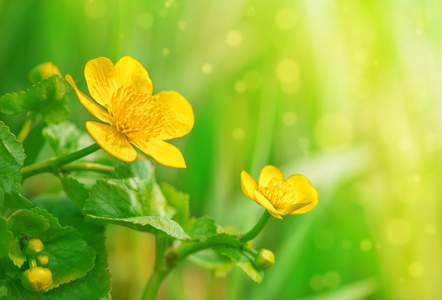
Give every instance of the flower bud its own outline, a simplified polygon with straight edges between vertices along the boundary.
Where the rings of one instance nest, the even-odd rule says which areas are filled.
[[[27,255],[33,257],[37,255],[44,249],[44,245],[42,241],[39,239],[32,239],[30,240],[29,240],[27,245],[25,251]]]
[[[23,287],[31,291],[36,292],[42,292],[46,291],[53,282],[52,277],[52,273],[49,269],[40,267],[34,267],[36,268],[29,269],[23,272],[21,276],[21,280]]]
[[[37,261],[40,266],[45,266],[49,263],[49,259],[48,256],[44,255],[38,255],[37,257]]]
[[[37,66],[30,72],[29,77],[29,82],[33,85],[53,75],[58,74],[61,78],[61,74],[59,70],[56,65],[51,62],[47,62]]]
[[[255,259],[255,264],[258,269],[262,270],[267,268],[273,265],[275,261],[275,257],[273,252],[269,250],[265,249],[261,249]]]

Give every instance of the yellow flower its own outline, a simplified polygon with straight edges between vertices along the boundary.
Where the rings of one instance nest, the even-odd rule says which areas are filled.
[[[95,102],[78,89],[71,75],[66,75],[66,79],[75,91],[78,98],[84,107],[93,115],[105,124],[93,121],[86,121],[86,129],[101,148],[114,157],[125,162],[133,162],[137,157],[137,152],[132,145],[136,146],[140,150],[163,165],[179,168],[186,168],[184,159],[179,149],[164,140],[181,137],[190,132],[194,123],[194,116],[192,108],[188,101],[180,94],[174,91],[165,91],[152,95],[153,88],[151,80],[147,72],[139,62],[128,56],[121,58],[115,66],[108,58],[102,57],[89,61],[85,68],[85,76],[89,92]]]
[[[283,172],[276,167],[267,164],[261,171],[259,178],[259,183],[246,172],[242,170],[241,177],[241,186],[244,193],[247,197],[261,205],[272,215],[276,218],[282,219],[281,215],[289,215],[302,214],[308,212],[314,208],[318,202],[318,194],[316,190],[305,176],[297,174],[290,176],[285,181]]]
[[[52,273],[49,269],[40,267],[36,267],[27,270],[22,273],[21,278],[22,285],[27,289],[34,292],[42,292],[46,291],[53,282],[52,277]]]
[[[31,84],[35,84],[51,76],[56,74],[60,76],[61,78],[61,74],[59,70],[55,64],[51,62],[47,62],[41,64],[37,66],[33,69],[31,71],[28,78]]]

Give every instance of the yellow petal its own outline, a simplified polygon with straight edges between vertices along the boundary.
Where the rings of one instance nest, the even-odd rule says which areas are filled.
[[[142,65],[136,60],[130,57],[126,56],[119,60],[115,66],[117,72],[117,76],[120,86],[128,86],[132,85],[136,87],[136,88],[145,92],[151,97],[153,90],[152,82],[149,77],[148,73]]]
[[[259,178],[259,187],[267,187],[272,179],[274,179],[279,181],[283,181],[284,179],[284,175],[282,171],[276,167],[270,165],[266,165],[261,171]]]
[[[308,189],[308,190],[304,195],[304,201],[309,200],[311,200],[310,204],[307,205],[296,209],[290,213],[289,212],[290,215],[303,214],[308,212],[312,210],[318,203],[318,193],[314,187],[310,186]]]
[[[70,85],[71,85],[75,92],[79,100],[84,107],[94,116],[100,120],[107,123],[110,123],[109,116],[107,112],[91,99],[77,88],[77,86],[71,75],[67,74],[65,78]]]
[[[138,139],[129,141],[147,155],[153,158],[158,162],[166,166],[178,168],[187,168],[182,154],[178,148],[173,145],[158,139],[150,139],[146,142]]]
[[[295,199],[294,198],[295,203],[310,203],[302,207],[296,208],[291,212],[287,214],[293,215],[298,214],[302,214],[310,211],[317,205],[318,201],[318,193],[315,188],[311,185],[310,181],[303,175],[299,174],[295,174],[290,176],[287,180],[289,182],[293,185],[294,189]]]
[[[270,202],[261,194],[257,191],[255,189],[254,195],[255,193],[256,201],[256,202],[265,208],[271,215],[275,217],[275,218],[282,219],[282,218],[278,213]]]
[[[291,214],[292,213],[297,210],[299,210],[304,207],[308,205],[313,202],[303,202],[301,203],[295,203],[283,209],[277,209],[277,212],[283,215]]]
[[[306,176],[299,174],[295,174],[290,176],[289,176],[286,181],[291,183],[293,186],[298,187],[306,187],[311,186],[311,184],[309,180],[308,180]]]
[[[106,107],[110,107],[111,102],[111,98],[114,93],[118,88],[117,72],[115,67],[110,59],[104,57],[101,57],[91,60],[86,64],[84,73],[86,80],[89,92],[93,99],[101,105]]]
[[[92,121],[86,121],[86,128],[89,133],[101,148],[109,154],[114,157],[122,161],[127,162],[133,162],[137,158],[138,154],[137,152],[128,141],[125,135],[117,131],[114,127],[104,124]]]
[[[252,200],[256,201],[256,197],[254,192],[258,189],[258,185],[255,179],[245,171],[243,170],[241,173],[241,186],[245,196]]]
[[[152,100],[158,107],[163,114],[163,118],[160,126],[161,128],[161,133],[156,138],[164,140],[181,137],[190,132],[194,123],[194,115],[193,110],[190,104],[182,95],[175,91],[163,91],[153,96]]]

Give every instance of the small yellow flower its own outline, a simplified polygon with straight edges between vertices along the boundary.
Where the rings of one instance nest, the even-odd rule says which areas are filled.
[[[86,129],[101,148],[114,157],[125,162],[131,162],[135,160],[138,154],[133,145],[163,165],[179,168],[186,168],[184,159],[179,149],[164,140],[181,137],[190,132],[194,123],[194,116],[192,108],[188,101],[180,94],[174,91],[165,91],[152,95],[153,88],[151,80],[147,72],[139,62],[128,56],[121,58],[115,66],[108,58],[102,57],[89,61],[85,68],[85,76],[89,92],[95,102],[78,89],[71,75],[66,75],[66,79],[73,88],[82,105],[93,115],[105,124],[93,121],[86,121]]]
[[[52,273],[49,269],[40,267],[36,267],[27,270],[22,273],[21,278],[22,285],[27,289],[34,292],[42,292],[46,291],[53,282],[52,277]]]
[[[284,180],[284,175],[282,171],[272,165],[266,165],[261,171],[259,178],[259,183],[246,172],[242,170],[241,177],[241,186],[244,193],[247,197],[261,205],[272,215],[276,218],[282,219],[281,215],[289,215],[302,214],[308,212],[314,208],[318,202],[318,194],[316,190],[305,176],[297,174],[291,176]]]
[[[51,62],[47,62],[41,64],[37,66],[33,69],[31,71],[28,78],[31,84],[35,84],[51,76],[56,74],[60,76],[61,78],[61,74],[59,70],[55,64]]]
[[[265,249],[261,249],[258,253],[255,259],[255,264],[258,269],[262,270],[268,268],[274,264],[275,262],[275,257],[273,252],[269,250]]]

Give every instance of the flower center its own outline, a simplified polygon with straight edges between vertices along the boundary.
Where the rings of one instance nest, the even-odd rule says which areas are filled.
[[[290,182],[277,180],[273,179],[266,187],[259,187],[259,192],[277,209],[283,209],[287,207],[293,203],[295,198],[293,191],[293,186]]]
[[[135,88],[134,86],[127,86],[125,87],[121,87],[112,95],[110,107],[106,107],[111,118],[111,125],[115,127],[119,132],[125,135],[129,138],[144,139],[155,137],[160,133],[160,128],[159,124],[162,120],[163,116],[159,109],[152,100],[152,96],[148,96],[148,94]]]

